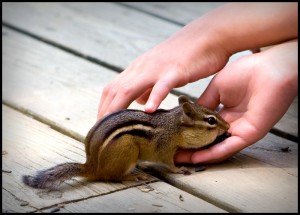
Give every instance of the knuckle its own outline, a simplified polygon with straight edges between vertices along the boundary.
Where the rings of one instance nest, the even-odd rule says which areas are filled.
[[[121,95],[128,96],[132,93],[132,88],[131,87],[127,85],[128,86],[124,86],[120,89],[122,90],[119,92],[123,94]]]
[[[103,93],[105,96],[112,95],[116,94],[117,90],[118,89],[111,84],[109,84],[105,86],[103,90]]]

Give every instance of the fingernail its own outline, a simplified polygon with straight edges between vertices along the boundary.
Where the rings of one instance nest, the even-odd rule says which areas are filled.
[[[148,103],[145,105],[145,111],[151,113],[155,111],[156,109],[156,105],[152,102]]]

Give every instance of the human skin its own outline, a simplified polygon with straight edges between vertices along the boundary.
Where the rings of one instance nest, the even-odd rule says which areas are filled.
[[[216,162],[228,158],[243,148],[263,137],[268,131],[283,115],[295,96],[295,88],[283,87],[284,83],[287,83],[285,79],[281,80],[266,79],[267,75],[265,71],[269,71],[269,76],[273,78],[273,73],[285,78],[285,72],[290,72],[290,68],[295,68],[290,76],[297,84],[297,60],[291,60],[297,58],[297,53],[292,47],[296,46],[299,40],[292,40],[298,38],[298,10],[297,3],[229,3],[195,20],[181,29],[178,33],[141,55],[136,59],[120,74],[105,87],[100,102],[98,112],[98,119],[114,111],[128,107],[134,99],[145,106],[145,112],[153,112],[157,109],[161,102],[173,88],[180,87],[219,72],[198,101],[198,103],[214,108],[220,103],[225,106],[221,113],[224,118],[230,122],[233,135],[218,145],[219,148],[213,147],[208,151],[203,150],[191,153],[178,153],[175,157],[176,162]],[[237,52],[255,48],[274,45],[270,50],[243,58],[224,68],[230,56]],[[269,84],[263,83],[264,89],[269,85],[267,99],[263,99],[263,91],[255,85],[254,80],[265,80]],[[288,61],[293,65],[288,65],[280,60],[287,57],[274,54],[274,50],[287,54],[287,50],[291,50],[294,55]],[[270,60],[277,60],[278,68],[281,72],[268,69],[268,64],[276,64]],[[254,127],[253,123],[258,116],[262,119],[263,126]],[[278,95],[269,91],[278,93],[279,88],[283,91],[280,95],[290,98],[279,99],[282,103],[277,103]],[[264,110],[269,106],[273,106],[277,104],[281,107],[274,109],[275,114]],[[236,99],[243,91],[247,96],[243,99]],[[230,83],[231,89],[224,87],[225,83]],[[229,100],[228,92],[236,100]],[[264,113],[269,116],[255,115]],[[294,41],[278,45],[289,40]],[[252,85],[245,83],[251,80]],[[277,98],[269,98],[271,94]],[[263,107],[260,112],[256,109]],[[264,71],[258,67],[265,67]],[[252,104],[256,100],[256,106]],[[244,129],[246,125],[251,126]]]
[[[211,163],[223,161],[235,154],[244,148],[256,142],[265,136],[270,129],[277,123],[284,114],[298,93],[298,40],[292,40],[273,47],[266,51],[248,56],[240,59],[227,66],[214,77],[205,91],[200,97],[197,102],[214,109],[221,103],[225,106],[219,113],[225,120],[229,122],[231,127],[229,132],[233,135],[222,142],[207,149],[196,151],[181,151],[176,154],[174,159],[176,163]]]

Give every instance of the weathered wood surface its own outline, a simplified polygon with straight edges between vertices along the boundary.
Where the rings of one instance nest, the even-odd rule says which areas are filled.
[[[106,3],[85,3],[3,3],[3,19],[4,23],[8,24],[60,46],[65,47],[77,53],[91,58],[114,67],[119,71],[127,67],[132,60],[144,52],[170,36],[179,30],[183,26],[172,23],[127,7],[122,4]],[[185,3],[125,3],[128,5],[145,10],[159,16],[176,19],[180,19],[182,23],[187,23],[191,20],[202,15],[210,10],[223,4],[224,3],[201,3],[197,2]],[[298,111],[298,101],[296,99],[281,121],[276,124],[275,128],[298,137]],[[196,98],[203,92],[211,79],[210,77],[176,89],[177,93],[182,93],[190,95]],[[237,54],[231,57],[230,62],[251,53],[248,50]],[[179,11],[183,12],[181,16],[175,16]],[[167,12],[163,15],[164,8],[169,8]],[[285,121],[291,122],[289,127]]]
[[[4,28],[4,38],[3,57],[4,65],[3,88],[4,90],[3,99],[9,103],[16,104],[29,111],[53,121],[56,124],[60,126],[62,130],[66,129],[69,131],[78,133],[83,137],[87,131],[90,126],[86,122],[94,120],[95,112],[84,111],[84,109],[91,110],[97,106],[97,94],[93,94],[93,88],[88,88],[82,92],[83,86],[94,86],[102,80],[95,77],[98,75],[96,68],[101,69],[101,75],[110,74],[108,70],[99,67],[86,61],[57,49],[46,45],[33,39],[10,30]],[[263,160],[266,151],[263,147],[254,148],[256,159],[266,162],[279,167],[288,168],[278,172],[284,174],[284,173],[295,174],[296,165],[294,160],[297,156],[296,143],[291,148],[293,153],[283,154],[281,156],[292,155],[294,156],[286,159],[284,165],[279,165],[283,158],[279,156],[274,157],[270,149],[270,156],[276,161]],[[183,177],[186,187],[199,187],[198,183],[192,183],[188,178],[190,177]],[[233,173],[227,172],[222,173],[218,172],[207,181],[213,178],[228,177]],[[269,169],[265,169],[265,178],[264,182],[273,180],[270,179],[275,176],[268,172]],[[48,69],[43,59],[47,58],[54,66]],[[228,210],[237,210],[234,206],[225,204],[221,207],[228,207]],[[80,68],[84,67],[87,72],[81,72],[75,68],[76,64]],[[241,183],[235,183],[235,187],[240,187],[244,184],[241,179]],[[258,172],[253,167],[252,178]],[[236,165],[230,168],[233,172],[237,171]],[[278,137],[274,137],[275,145],[278,145]],[[80,101],[86,104],[86,106],[75,104]],[[61,101],[59,105],[53,102],[55,99]],[[69,114],[71,107],[74,112],[74,116]],[[36,47],[35,52],[31,52],[31,47]],[[241,163],[249,164],[247,160],[242,160]],[[286,147],[285,144],[287,142],[282,140],[283,144],[282,148]],[[76,112],[82,113],[82,116],[76,116]],[[265,165],[261,162],[258,162],[257,166]],[[224,186],[224,194],[229,187]],[[198,181],[203,181],[201,174]],[[268,140],[263,143],[267,145],[270,141]],[[277,196],[271,195],[269,200]],[[10,50],[16,50],[12,55]],[[73,76],[80,77],[80,81]],[[67,116],[72,120],[65,120]],[[293,184],[290,180],[286,184]],[[254,198],[259,201],[263,201],[259,198]],[[69,91],[75,91],[71,95]],[[170,99],[175,103],[176,99]],[[52,77],[57,77],[54,81]],[[205,193],[202,189],[200,193]],[[214,200],[219,202],[221,199]],[[243,173],[246,178],[247,174]],[[62,69],[54,69],[58,67]],[[256,176],[260,176],[261,172]],[[83,131],[84,127],[87,130]],[[233,198],[228,198],[233,201]],[[254,179],[253,183],[256,183]],[[279,188],[284,186],[278,186]]]
[[[165,173],[159,168],[156,169],[165,180],[177,187],[181,187],[197,196],[215,204],[231,212],[298,212],[298,144],[278,137],[272,134],[268,134],[265,138],[234,156],[226,162],[221,164],[207,165],[205,171],[195,173],[193,168],[189,168],[194,174],[186,176]]]
[[[68,48],[85,56],[89,56],[102,62],[113,66],[122,69],[126,68],[135,57],[151,48],[178,31],[182,27],[147,15],[134,10],[129,10],[120,5],[109,3],[102,3],[84,4],[78,3],[74,4],[64,3],[55,4],[51,3],[27,3],[15,4],[5,3],[4,18],[4,22],[58,45]],[[203,92],[211,78],[207,78],[176,90],[186,93],[196,97]],[[65,19],[71,17],[73,21],[66,22]],[[84,43],[80,42],[85,37]],[[246,54],[237,55],[239,57]],[[142,24],[139,20],[143,20]]]
[[[131,7],[158,17],[166,19],[168,21],[177,23],[180,25],[185,25],[190,22],[194,20],[195,18],[199,17],[212,10],[225,4],[225,2],[168,2],[170,3],[164,2],[125,2],[118,4],[126,5]]]
[[[148,181],[138,182],[108,183],[98,182],[88,182],[81,178],[75,178],[62,184],[58,190],[43,190],[33,189],[26,186],[21,182],[21,176],[25,174],[32,174],[39,170],[47,168],[65,162],[76,162],[85,163],[85,158],[84,145],[81,143],[54,130],[48,126],[34,119],[12,109],[2,105],[3,121],[2,172],[3,181],[2,188],[2,194],[3,200],[2,211],[7,212],[33,212],[43,210],[52,210],[59,205],[65,205],[61,212],[121,212],[133,208],[137,211],[148,212],[157,210],[163,212],[193,212],[197,211],[210,212],[223,212],[225,211],[215,206],[167,184],[163,182],[144,184]],[[180,201],[179,195],[183,195],[186,201]],[[162,205],[162,208],[157,209],[155,205]],[[158,181],[153,176],[150,181]],[[127,189],[134,186],[138,186],[137,188]]]
[[[88,56],[98,59],[103,62],[122,68],[126,68],[133,59],[143,52],[151,48],[171,35],[180,29],[178,25],[167,23],[164,21],[124,7],[113,3],[107,3],[101,2],[88,4],[82,3],[3,3],[3,21],[43,38]]]
[[[80,213],[88,211],[92,213],[106,212],[131,213],[140,213],[174,212],[178,213],[193,212],[224,213],[225,211],[214,206],[194,196],[179,189],[177,189],[163,182],[150,183],[152,184],[142,185],[106,195],[64,205],[65,206],[58,211],[64,213]],[[54,210],[54,208],[50,208],[48,209],[41,212],[50,212]]]
[[[97,107],[102,89],[117,73],[111,70],[90,62],[51,45],[5,27],[2,30],[3,91],[2,95],[4,103],[30,115],[64,134],[70,135],[82,141],[91,126],[95,122]],[[188,176],[159,173],[170,183],[228,211],[253,212],[257,211],[272,212],[293,212],[298,211],[298,182],[298,144],[282,139],[269,133],[265,138],[240,153],[225,163],[207,166],[207,170]],[[123,39],[123,34],[135,35],[136,31],[128,24],[126,29],[113,21],[113,16],[104,21],[105,17],[98,18],[97,7],[85,6],[88,10],[79,8],[77,4],[47,4],[46,10],[40,10],[45,5],[35,3],[21,4],[17,3],[9,4],[4,3],[3,20],[30,33],[38,35],[43,39],[50,40],[83,54],[95,57],[96,49],[103,51],[105,43],[114,55],[115,59],[124,59],[121,52],[126,52],[126,48],[132,48],[132,43],[128,45],[129,38]],[[2,188],[2,196],[5,196],[5,210],[16,208],[21,212],[37,210],[29,206],[20,208],[25,193],[16,174],[8,182],[2,183],[14,187],[14,191],[21,190],[20,194],[22,198],[12,195],[10,190]],[[128,8],[105,2],[106,7],[100,9],[110,10],[110,16],[116,10],[123,14],[123,19],[132,22],[133,17],[124,14],[136,14],[141,21],[146,17],[147,22],[158,22],[164,26],[163,22],[140,12],[135,12]],[[79,211],[78,207],[89,208],[85,206],[95,204],[99,200],[110,204],[110,196],[91,198],[85,202],[72,202],[61,211]],[[108,25],[107,29],[115,29],[108,37],[103,30],[101,37],[91,34],[99,21],[102,26]],[[155,43],[148,33],[138,32],[144,35],[138,38],[144,43],[135,43],[140,49],[135,53],[138,54],[146,49],[143,45],[151,41]],[[160,107],[168,109],[177,105],[177,97],[170,94]],[[137,191],[133,188],[114,192],[115,198],[123,199],[126,194],[131,195]],[[112,66],[122,67],[131,60],[133,56],[130,51],[123,66],[116,60],[111,59]],[[285,124],[298,125],[297,117],[285,118]],[[67,145],[54,151],[53,156],[62,156],[61,150],[66,150]],[[42,132],[39,135],[51,142],[53,136]],[[14,161],[9,160],[4,168],[8,170],[15,165]],[[109,184],[98,187],[105,190],[114,189]],[[32,162],[44,167],[49,161],[45,160],[41,162]],[[97,55],[97,59],[102,62],[106,62],[105,56]],[[48,34],[44,27],[49,25],[53,25],[56,30],[48,28]],[[101,47],[94,42],[95,38],[103,42]],[[133,210],[130,205],[124,202],[124,211],[129,208]],[[82,189],[90,192],[89,187],[84,184]],[[66,140],[55,137],[56,141],[62,141],[64,145]],[[32,144],[39,140],[36,139],[24,143]],[[34,204],[35,200],[30,200],[35,195],[32,190],[32,196],[28,199]],[[84,43],[88,43],[90,48],[84,49]],[[139,204],[135,211],[143,211]],[[67,137],[68,141],[82,144]],[[123,43],[123,46],[115,47],[116,43]],[[43,148],[39,148],[39,152],[44,156]],[[141,206],[144,199],[153,197],[141,197]],[[141,108],[136,103],[130,107]],[[49,143],[45,149],[52,151]],[[67,153],[66,157],[72,156],[72,152]],[[107,44],[103,41],[110,41],[113,45]],[[166,212],[170,205],[166,202]],[[26,137],[32,133],[27,131]],[[34,146],[29,149],[34,151]],[[149,207],[149,212],[154,208]],[[164,201],[171,197],[167,196]]]
[[[108,69],[89,62],[84,59],[78,57],[11,30],[4,27],[2,30],[3,46],[3,82],[3,101],[22,109],[28,112],[32,112],[39,117],[54,126],[59,126],[59,129],[71,134],[82,140],[95,122],[97,113],[98,104],[102,90],[106,83],[118,74]],[[161,108],[168,108],[173,107],[178,104],[176,97],[170,94],[166,100],[161,104]],[[131,108],[142,108],[136,103],[132,103]],[[31,47],[35,47],[34,51]]]
[[[154,16],[163,18],[172,23],[173,22],[177,23],[182,26],[187,24],[193,20],[216,8],[226,4],[225,2],[208,2],[173,2],[169,3],[163,2],[127,2],[123,3],[118,3],[142,11],[146,12]],[[294,101],[285,115],[274,127],[275,128],[281,131],[285,131],[285,132],[294,136],[294,137],[298,137],[298,96]],[[204,79],[198,81],[176,89],[179,92],[187,93],[197,99],[204,91],[208,83],[212,78],[214,76]],[[253,54],[249,51],[245,51],[237,53],[231,56],[228,63],[231,63],[240,58],[248,55]]]
[[[2,195],[4,204],[2,210],[13,210],[17,212],[27,212],[60,203],[61,202],[85,198],[91,195],[99,195],[105,193],[111,192],[117,189],[122,189],[126,186],[122,184],[108,184],[104,183],[99,186],[95,186],[95,183],[81,183],[73,180],[72,184],[64,184],[64,192],[60,191],[53,191],[47,194],[47,190],[42,191],[26,187],[21,180],[21,176],[25,174],[33,174],[35,171],[51,167],[57,164],[65,162],[85,162],[84,145],[60,133],[53,130],[48,126],[20,113],[13,110],[2,105],[3,123],[2,167],[2,174],[3,178],[2,191],[7,192],[7,195]],[[28,204],[24,206],[21,205],[22,202],[27,202]],[[3,170],[10,171],[12,173],[5,173]]]

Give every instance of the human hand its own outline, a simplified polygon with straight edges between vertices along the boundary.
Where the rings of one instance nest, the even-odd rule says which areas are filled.
[[[136,59],[119,75],[105,87],[100,100],[98,112],[98,119],[109,113],[129,106],[131,102],[135,100],[142,104],[146,103],[145,108],[145,112],[152,112],[156,110],[162,101],[173,88],[182,86],[187,84],[209,76],[217,72],[225,66],[230,56],[239,51],[272,45],[298,37],[298,12],[296,3],[229,3],[193,21],[184,27],[178,32],[167,40],[153,48]]]
[[[145,104],[145,112],[154,112],[163,100],[173,88],[184,86],[188,83],[207,77],[224,67],[228,60],[227,54],[223,53],[221,46],[210,37],[210,41],[207,41],[207,38],[200,39],[201,35],[195,40],[194,33],[188,26],[174,36],[146,52],[131,63],[126,69],[107,85],[103,91],[99,106],[98,115],[98,119],[109,113],[129,106],[132,101],[137,100],[138,103]],[[195,44],[198,40],[199,45]],[[196,40],[192,43],[189,41]]]
[[[275,46],[263,52],[244,57],[228,65],[215,76],[205,91],[196,102],[214,109],[221,103],[225,106],[219,113],[231,126],[229,130],[232,136],[217,144],[207,149],[196,151],[180,151],[175,155],[174,159],[176,163],[213,163],[225,160],[246,147],[254,143],[265,136],[270,129],[275,125],[284,114],[296,96],[298,91],[298,40],[293,40]]]

